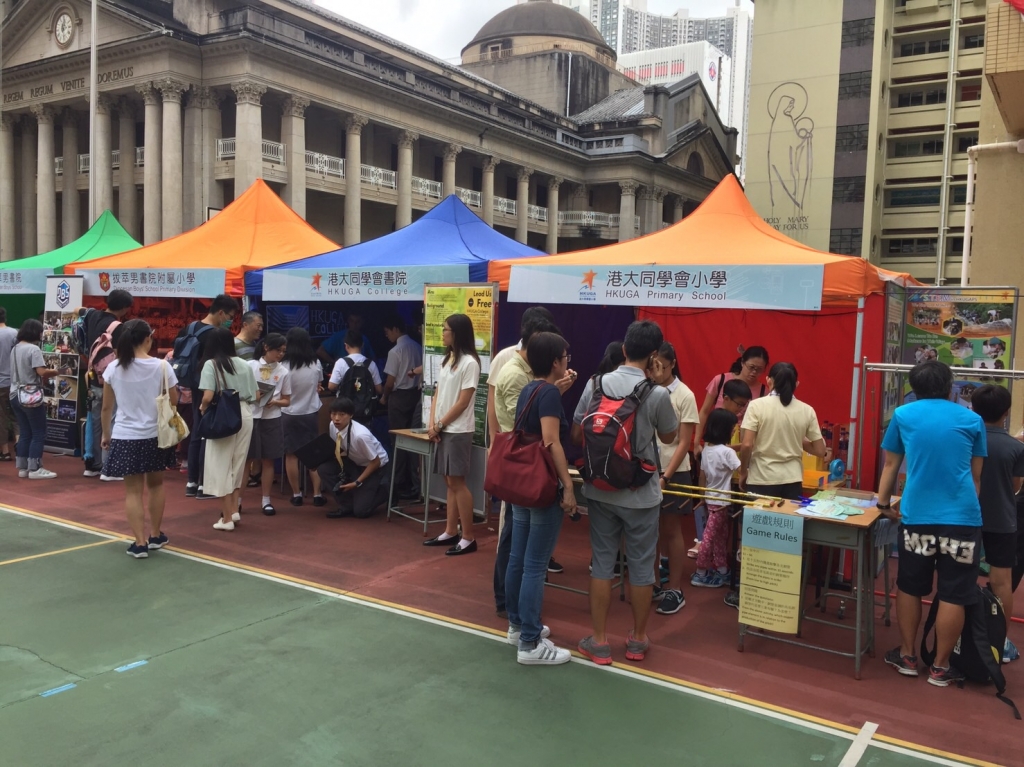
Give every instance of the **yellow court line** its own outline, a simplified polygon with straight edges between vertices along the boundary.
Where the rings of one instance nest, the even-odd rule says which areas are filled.
[[[116,542],[116,538],[97,542],[56,550],[41,553],[0,562],[0,566],[9,565],[57,555],[100,546]]]
[[[354,600],[387,608],[496,636],[504,636],[504,633],[492,628],[421,609],[373,597],[262,568],[168,545],[167,550],[210,562],[343,596]],[[860,731],[857,727],[819,717],[735,693],[636,667],[613,664],[620,669],[638,675],[787,716],[792,718],[856,735]],[[1002,767],[998,764],[876,733],[872,739],[913,751],[956,761],[976,767]],[[1,508],[6,508],[31,516],[105,535],[116,536],[120,534],[97,527],[5,504]],[[75,548],[83,548],[114,542],[109,540]],[[578,658],[583,656],[573,651]]]

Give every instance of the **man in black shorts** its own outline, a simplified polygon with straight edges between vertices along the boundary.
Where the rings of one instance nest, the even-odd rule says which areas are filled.
[[[936,571],[938,575],[936,598],[939,602],[936,626],[936,657],[929,671],[929,683],[942,687],[963,679],[963,674],[950,666],[950,657],[962,631],[966,607],[977,599],[977,577],[982,538],[982,516],[978,497],[983,462],[987,452],[986,430],[980,415],[950,401],[953,377],[948,365],[934,360],[917,364],[908,377],[917,400],[897,408],[883,441],[885,460],[878,495],[878,509],[887,517],[901,522],[896,608],[902,644],[885,654],[885,662],[905,676],[919,676],[915,651],[922,614],[921,599],[931,594]],[[904,457],[907,465],[905,490],[897,510],[892,507],[891,498]]]

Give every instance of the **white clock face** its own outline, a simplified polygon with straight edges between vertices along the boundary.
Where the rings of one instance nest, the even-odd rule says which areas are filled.
[[[73,22],[69,14],[63,12],[58,18],[55,25],[55,36],[59,45],[66,46],[70,43],[72,38],[74,29]]]

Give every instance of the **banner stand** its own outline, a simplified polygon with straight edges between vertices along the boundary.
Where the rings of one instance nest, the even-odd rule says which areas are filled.
[[[86,391],[80,357],[71,346],[71,327],[83,302],[83,278],[78,275],[51,275],[46,277],[43,324],[44,328],[41,346],[45,367],[59,370],[61,374],[44,382],[44,405],[46,412],[46,427],[45,450],[51,453],[70,455],[80,455],[80,437],[79,416]]]

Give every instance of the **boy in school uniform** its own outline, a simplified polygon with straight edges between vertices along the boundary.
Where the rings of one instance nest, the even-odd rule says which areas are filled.
[[[383,470],[389,462],[387,452],[366,426],[354,421],[355,405],[348,397],[339,397],[331,403],[329,434],[336,446],[335,460],[323,464],[317,468],[324,487],[332,490],[340,508],[325,515],[329,518],[353,517],[363,519],[370,517],[377,508],[387,500],[389,472]]]
[[[1024,444],[1010,435],[1003,425],[1009,415],[1011,404],[1011,393],[1003,386],[985,385],[976,390],[972,399],[974,412],[982,417],[987,433],[988,455],[982,468],[980,500],[983,523],[982,533],[985,559],[990,567],[989,579],[992,591],[1001,602],[1008,621],[1013,614],[1013,591],[1012,576],[1017,557],[1018,527],[1016,496],[1024,481]],[[1004,649],[1005,656],[1010,647]]]

